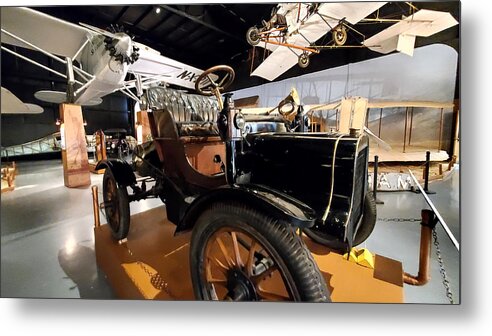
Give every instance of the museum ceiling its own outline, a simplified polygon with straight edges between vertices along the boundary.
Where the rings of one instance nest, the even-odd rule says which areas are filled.
[[[157,50],[166,56],[203,69],[219,64],[229,64],[237,70],[236,88],[250,86],[263,83],[263,79],[249,77],[251,65],[251,46],[246,42],[245,35],[249,27],[261,24],[261,19],[268,19],[274,4],[229,4],[191,5],[136,5],[114,6],[96,6],[38,7],[37,10],[74,23],[82,22],[106,29],[122,29],[134,36],[135,40]],[[313,58],[307,70],[294,67],[278,78],[279,80],[308,72],[329,68],[380,56],[379,54],[363,48],[359,49],[347,49],[327,50]],[[417,38],[416,47],[433,43],[446,43],[458,49],[459,33],[459,25],[425,39]],[[414,2],[415,6],[420,9],[431,9],[450,12],[459,22],[459,1],[451,2]],[[392,2],[381,8],[380,17],[399,17],[408,13],[409,7],[403,2]],[[358,24],[355,28],[368,37],[383,29],[390,24]]]

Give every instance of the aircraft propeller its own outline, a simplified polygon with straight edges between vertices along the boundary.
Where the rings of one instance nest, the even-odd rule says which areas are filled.
[[[80,25],[98,34],[105,36],[104,42],[105,44],[105,48],[109,51],[111,56],[121,63],[133,64],[134,62],[138,60],[139,56],[138,52],[139,48],[134,44],[131,36],[124,32],[120,32],[114,33],[108,31],[85,23],[79,22]],[[130,44],[132,46],[131,53],[128,55],[127,50]]]

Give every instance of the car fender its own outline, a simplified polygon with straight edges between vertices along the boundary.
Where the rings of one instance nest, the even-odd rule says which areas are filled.
[[[96,170],[103,169],[110,169],[117,183],[122,186],[128,186],[136,184],[136,178],[132,168],[127,162],[117,159],[108,159],[106,160],[102,160],[98,162],[95,168]]]
[[[314,210],[304,203],[286,194],[262,185],[257,185],[250,184],[246,185],[229,185],[218,188],[204,194],[195,199],[188,207],[175,232],[180,233],[192,229],[197,219],[204,210],[213,203],[225,201],[235,201],[249,206],[266,214],[279,219],[295,227],[308,228],[314,225],[316,218],[316,214]]]

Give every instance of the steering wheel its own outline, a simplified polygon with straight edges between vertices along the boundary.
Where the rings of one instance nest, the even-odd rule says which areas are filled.
[[[220,95],[220,92],[224,90],[231,85],[235,77],[235,73],[233,69],[229,66],[225,65],[217,65],[206,70],[199,76],[195,82],[195,90],[200,94],[206,96]]]

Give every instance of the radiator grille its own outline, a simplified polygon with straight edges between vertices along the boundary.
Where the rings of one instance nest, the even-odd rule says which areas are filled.
[[[367,163],[368,147],[365,147],[359,154],[357,158],[355,169],[355,173],[353,203],[351,222],[355,225],[358,221],[362,213],[365,189],[365,186],[367,178]]]

